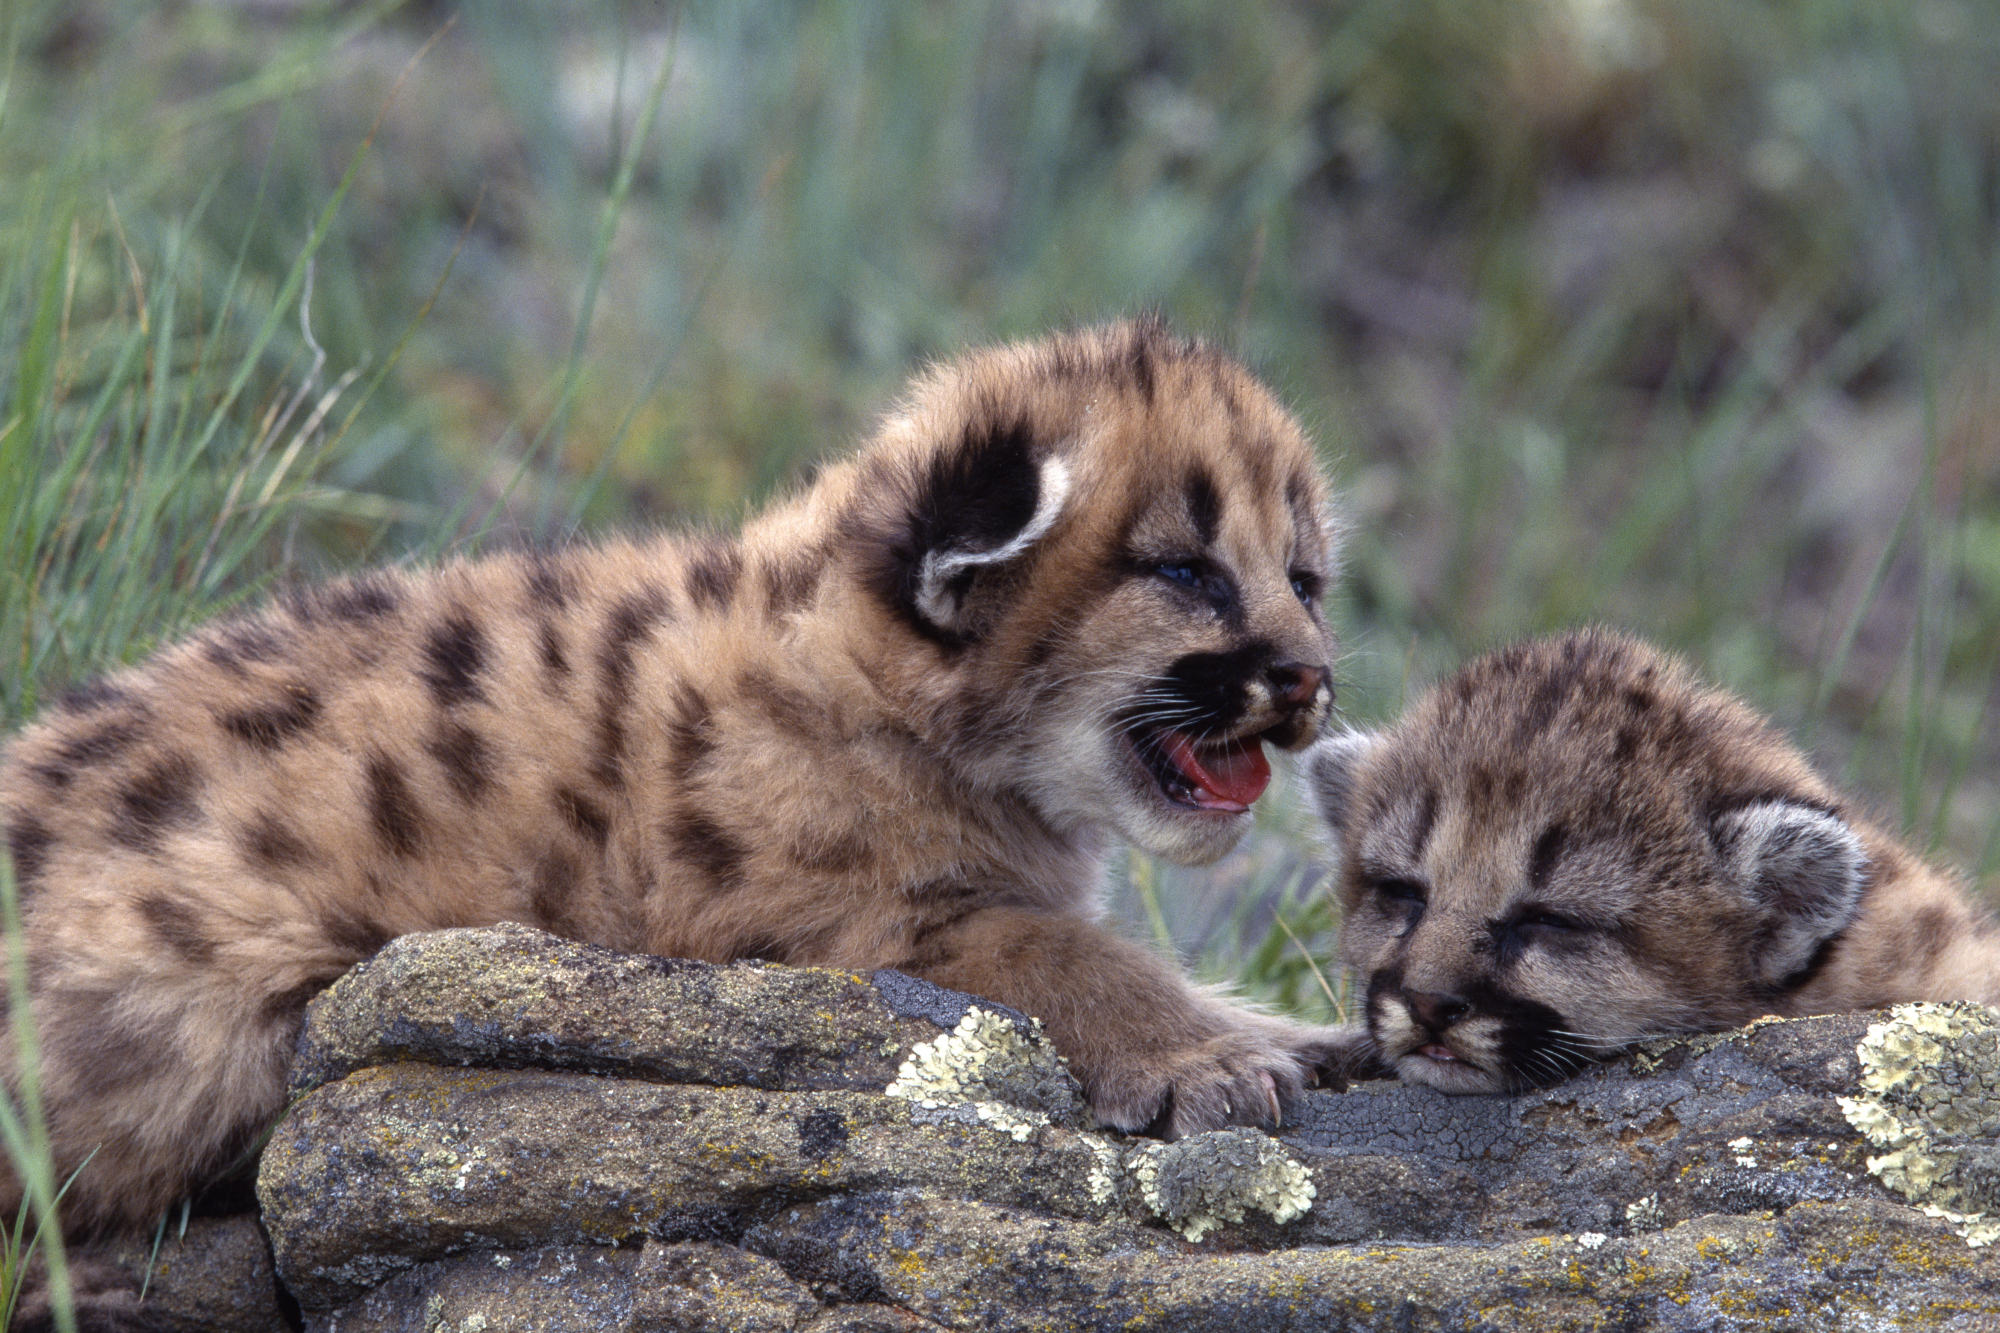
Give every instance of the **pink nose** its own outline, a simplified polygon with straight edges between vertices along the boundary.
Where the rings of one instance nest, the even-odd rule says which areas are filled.
[[[1326,676],[1323,668],[1296,663],[1278,663],[1268,668],[1267,678],[1277,699],[1295,708],[1307,706],[1314,700]]]

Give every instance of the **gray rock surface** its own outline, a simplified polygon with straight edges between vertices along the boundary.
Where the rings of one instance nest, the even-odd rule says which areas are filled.
[[[2000,1246],[1985,1245],[2000,1207],[1989,1127],[2000,1122],[2000,1015],[1968,1005],[1778,1022],[1665,1045],[1543,1092],[1455,1099],[1397,1083],[1307,1095],[1280,1136],[1232,1130],[1166,1145],[1091,1130],[1074,1086],[1027,1019],[908,979],[741,963],[725,967],[635,959],[504,926],[401,939],[314,1002],[290,1109],[267,1145],[258,1186],[277,1269],[315,1331],[783,1329],[1651,1329],[2000,1329]]]

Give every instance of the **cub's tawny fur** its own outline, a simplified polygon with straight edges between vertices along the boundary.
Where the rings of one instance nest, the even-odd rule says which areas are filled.
[[[1331,708],[1330,637],[1318,603],[1333,544],[1315,453],[1273,396],[1232,359],[1145,320],[976,353],[922,376],[864,449],[729,536],[673,535],[372,574],[284,597],[262,614],[220,625],[58,703],[13,742],[0,767],[0,814],[18,871],[57,1171],[77,1168],[66,1217],[83,1226],[143,1222],[238,1157],[281,1107],[284,1071],[306,999],[396,934],[512,919],[621,949],[687,957],[899,968],[1041,1016],[1105,1122],[1168,1133],[1271,1120],[1323,1056],[1326,1035],[1228,1005],[1193,988],[1171,965],[1095,923],[1107,844],[1116,835],[1182,863],[1212,860],[1240,838],[1269,773],[1262,743],[1293,749],[1312,740]]]
[[[1338,732],[1316,745],[1306,766],[1338,852],[1337,891],[1345,912],[1340,956],[1365,984],[1367,1025],[1382,1060],[1400,1076],[1451,1092],[1501,1091],[1554,1081],[1647,1037],[1730,1028],[1756,1017],[1854,1010],[1919,999],[2000,1002],[2000,931],[1957,883],[1860,817],[1776,729],[1733,696],[1700,683],[1682,664],[1631,638],[1589,629],[1509,648],[1464,667],[1381,733]]]

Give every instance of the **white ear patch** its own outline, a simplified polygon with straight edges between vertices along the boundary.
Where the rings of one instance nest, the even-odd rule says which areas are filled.
[[[1755,963],[1760,979],[1775,985],[1805,966],[1823,942],[1845,928],[1857,916],[1868,869],[1866,853],[1852,828],[1834,815],[1796,802],[1775,800],[1754,803],[1717,815],[1711,830],[1727,874],[1747,897],[1767,914],[1765,943]]]
[[[941,628],[953,627],[958,619],[958,604],[964,593],[964,576],[980,568],[1002,564],[1027,551],[1048,532],[1062,512],[1073,484],[1068,465],[1061,458],[1051,457],[1039,468],[1037,503],[1026,524],[1007,542],[992,550],[942,549],[926,553],[919,566],[913,603],[918,615]]]
[[[1304,752],[1300,764],[1316,806],[1322,817],[1327,846],[1337,860],[1341,853],[1341,831],[1353,795],[1355,774],[1368,753],[1380,742],[1376,733],[1350,728],[1344,728],[1319,740]]]

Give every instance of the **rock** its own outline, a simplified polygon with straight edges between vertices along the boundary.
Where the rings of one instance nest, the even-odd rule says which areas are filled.
[[[2000,1326],[2000,1246],[1990,1246],[2000,1015],[1972,1006],[1907,1006],[1892,1013],[1762,1021],[1736,1032],[1666,1043],[1549,1089],[1513,1097],[1455,1097],[1386,1082],[1304,1097],[1278,1136],[1233,1129],[1166,1144],[1091,1130],[1074,1084],[1028,1019],[900,976],[628,958],[505,926],[400,939],[315,1002],[302,1043],[296,1103],[269,1139],[258,1185],[277,1268],[313,1330],[992,1329],[1753,1329],[1863,1326],[1970,1330]]]

